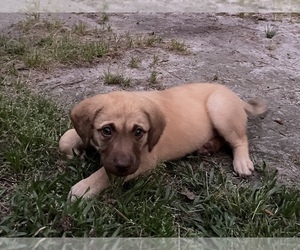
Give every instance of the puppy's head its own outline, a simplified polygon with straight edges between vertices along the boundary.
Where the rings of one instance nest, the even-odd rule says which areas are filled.
[[[136,93],[122,92],[113,92],[109,94],[99,95],[85,100],[79,103],[71,112],[71,119],[77,132],[82,139],[86,146],[90,144],[94,146],[99,152],[104,166],[107,171],[117,176],[126,176],[132,174],[139,168],[142,155],[145,150],[151,152],[153,148],[157,143],[162,134],[166,124],[165,117],[157,105],[149,99],[138,95]]]

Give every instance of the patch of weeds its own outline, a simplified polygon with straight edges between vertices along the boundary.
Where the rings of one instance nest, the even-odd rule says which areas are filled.
[[[168,49],[172,51],[183,53],[187,53],[189,52],[188,48],[185,44],[184,42],[181,42],[175,39],[171,39],[168,45]]]
[[[218,81],[219,79],[219,77],[217,73],[215,73],[212,78],[213,81]]]
[[[0,39],[0,51],[2,55],[0,62],[5,65],[13,61],[18,65],[25,65],[26,69],[40,69],[47,70],[60,65],[86,65],[94,62],[101,58],[113,55],[117,56],[124,52],[126,49],[152,47],[160,46],[161,48],[165,47],[160,37],[153,35],[145,35],[118,34],[113,32],[110,26],[96,27],[92,28],[82,22],[77,23],[71,27],[65,26],[60,20],[36,19],[30,16],[14,27],[18,29],[21,38],[7,36],[7,37],[2,36]],[[10,72],[8,67],[1,68],[1,73],[6,73]],[[138,62],[133,59],[130,66],[136,67]],[[104,16],[104,21],[108,18]]]
[[[62,63],[68,63],[70,64],[75,63],[75,64],[87,62],[91,63],[95,58],[100,58],[104,56],[109,53],[109,43],[101,41],[94,41],[80,42],[76,41],[76,37],[70,36],[65,36],[59,40],[53,45],[51,49],[54,50],[55,59]]]
[[[275,36],[277,32],[275,28],[271,26],[267,26],[265,32],[266,37],[270,39],[271,39]]]
[[[2,53],[3,57],[4,55],[13,56],[21,56],[25,54],[27,47],[26,49],[26,44],[23,38],[15,39],[10,39],[7,37],[2,36],[1,38],[0,36],[0,49]]]
[[[48,36],[43,37],[37,41],[35,45],[38,47],[44,47],[44,48],[49,46],[53,45],[53,44],[55,41],[54,37],[50,35]]]
[[[130,48],[134,47],[134,40],[130,33],[128,32],[126,32],[125,37],[126,43],[128,48]]]
[[[99,41],[89,41],[84,43],[76,41],[76,37],[70,36],[65,36],[59,40],[54,44],[53,49],[55,52],[55,59],[63,63],[76,63],[92,62],[96,58],[100,58],[106,55],[109,51],[109,44],[105,42]]]
[[[107,32],[111,32],[110,33],[113,31],[111,25],[107,25],[106,28]]]
[[[50,31],[60,30],[63,26],[63,22],[62,24],[61,20],[56,20],[52,21],[44,20],[43,23],[47,30]]]
[[[73,25],[72,30],[75,34],[82,35],[86,35],[87,33],[88,28],[86,24],[84,22],[80,21],[79,23]]]
[[[12,63],[7,63],[9,64],[4,66],[5,71],[5,75],[8,76],[8,75],[11,76],[19,76],[19,72],[14,62],[10,62]]]
[[[101,18],[98,20],[97,21],[98,24],[104,25],[108,23],[109,21],[109,15],[108,14],[104,12],[103,14],[102,12]]]
[[[95,59],[104,57],[110,53],[110,50],[115,51],[118,49],[110,40],[110,34],[103,30],[95,32],[93,30],[89,30],[85,24],[81,23],[75,24],[71,30],[62,29],[62,23],[59,21],[52,22],[44,20],[32,20],[31,18],[22,22],[17,26],[24,32],[23,25],[27,26],[34,21],[34,24],[30,28],[34,30],[33,35],[24,34],[17,38],[3,37],[5,36],[0,37],[0,51],[3,56],[1,59],[2,64],[10,64],[9,62],[13,61],[17,64],[24,64],[26,68],[43,69],[49,69],[51,66],[59,64],[81,64],[92,63]],[[88,33],[94,35],[94,39],[85,39],[84,35]],[[9,66],[1,69],[2,73],[9,73]],[[101,37],[96,35],[101,32]]]
[[[245,17],[245,13],[244,12],[240,12],[239,14],[238,12],[238,17],[242,18]]]
[[[141,59],[137,57],[131,57],[129,64],[129,67],[132,68],[138,68],[139,66],[140,61],[141,63]]]
[[[153,35],[147,36],[140,36],[142,35],[132,36],[128,31],[125,35],[125,37],[126,43],[128,48],[139,47],[156,47],[162,44],[162,38]]]
[[[96,58],[100,58],[105,56],[105,55],[109,54],[109,43],[103,42],[92,41],[92,42],[87,43],[84,45],[80,45],[80,47],[78,56],[80,59],[80,52],[84,60],[84,61],[91,62]]]
[[[154,66],[158,65],[159,59],[158,55],[153,55],[153,59],[149,66],[151,68],[156,67]]]
[[[154,84],[152,85],[157,84],[159,83],[158,78],[158,73],[156,71],[152,71],[150,75],[149,80],[150,84]]]
[[[40,20],[41,14],[38,12],[33,12],[35,13],[31,13],[30,16],[31,16],[33,20],[38,21]]]
[[[48,69],[49,64],[46,59],[39,51],[34,51],[29,53],[28,52],[25,56],[24,54],[23,60],[26,67],[33,68],[42,68],[46,70]]]
[[[40,19],[40,17],[39,13],[38,13],[31,15],[27,15],[27,17],[22,21],[18,23],[18,27],[22,30],[20,31],[26,32],[30,31],[30,29],[34,28],[32,27],[39,23]]]
[[[2,85],[4,83],[5,79],[5,77],[1,75],[0,76],[0,85]]]
[[[102,16],[101,22],[104,23],[108,22],[109,21],[109,17],[107,13],[103,13]]]
[[[2,35],[1,37],[0,35],[0,46],[1,48],[6,46],[8,39],[8,38]]]
[[[108,69],[103,75],[104,84],[113,85],[121,85],[123,87],[129,87],[131,82],[131,79],[123,76],[123,75],[116,73],[115,74],[110,72]]]
[[[149,47],[153,47],[161,43],[162,42],[162,38],[160,37],[158,37],[154,35],[144,38],[145,40],[144,39],[145,46]]]

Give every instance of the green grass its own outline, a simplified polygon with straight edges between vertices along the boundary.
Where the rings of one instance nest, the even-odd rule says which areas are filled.
[[[2,57],[0,60],[3,64],[13,61],[16,63],[24,64],[24,67],[35,69],[48,69],[57,65],[82,65],[94,62],[98,58],[102,58],[114,52],[112,46],[106,39],[85,40],[82,36],[83,28],[78,27],[76,31],[67,33],[45,32],[33,37],[27,36],[12,38],[5,36],[0,37],[0,50]],[[4,68],[1,72],[5,72]],[[81,39],[78,38],[80,35]]]
[[[188,54],[189,52],[189,50],[187,46],[184,42],[181,42],[175,39],[171,39],[168,45],[168,49],[171,51],[180,52],[178,53]]]
[[[112,57],[117,58],[125,51],[132,48],[141,47],[145,48],[150,47],[159,46],[163,47],[162,39],[154,36],[137,36],[128,34],[124,35],[120,35],[114,32],[108,23],[108,14],[103,14],[103,23],[96,27],[91,27],[87,24],[83,22],[79,22],[71,26],[58,19],[50,21],[41,17],[29,16],[17,24],[13,26],[14,31],[14,35],[0,35],[0,52],[1,54],[0,63],[6,66],[1,68],[2,75],[12,69],[7,65],[23,65],[23,67],[30,69],[37,69],[48,70],[54,67],[65,65],[75,65],[82,66],[97,62],[99,59]]]
[[[152,71],[149,78],[149,83],[152,85],[158,84],[159,83],[158,78],[158,73],[156,71]]]
[[[275,36],[277,32],[275,28],[270,26],[267,26],[265,32],[266,37],[270,39],[271,39]]]
[[[126,42],[126,46],[129,48],[138,48],[155,47],[159,47],[163,48],[164,46],[163,39],[160,37],[152,35],[133,35],[128,32],[124,35],[124,37]]]
[[[159,61],[159,59],[158,55],[153,55],[153,59],[151,63],[149,65],[150,68],[153,68],[158,65]]]
[[[141,59],[137,57],[131,57],[129,64],[129,67],[132,68],[138,68],[140,63],[141,63]]]
[[[111,73],[110,70],[106,70],[108,71],[104,72],[103,77],[104,84],[111,85],[119,85],[123,87],[129,87],[131,82],[131,79],[126,77],[121,74],[117,73]]]
[[[100,197],[89,201],[79,200],[74,203],[67,202],[67,196],[71,186],[97,169],[100,163],[92,158],[85,163],[76,159],[69,160],[59,154],[57,146],[60,135],[67,129],[66,114],[50,101],[41,96],[30,93],[19,81],[8,86],[2,78],[0,96],[0,236],[53,237],[69,236],[106,237],[118,236],[127,237],[192,237],[196,236],[215,237],[300,237],[300,192],[277,183],[275,173],[268,173],[266,166],[258,166],[259,178],[248,181],[238,180],[218,165],[192,158],[186,158],[182,160],[160,165],[150,177],[141,177],[114,189],[110,189],[101,194]]]
[[[47,19],[37,14],[28,15],[24,20],[12,26],[12,32],[9,34],[0,34],[0,62],[3,66],[0,70],[0,75],[13,74],[18,75],[20,71],[29,70],[42,70],[49,71],[54,68],[60,67],[79,66],[87,66],[100,62],[104,60],[108,61],[112,59],[115,61],[119,60],[126,51],[136,48],[141,48],[145,49],[154,47],[159,48],[177,53],[186,54],[188,50],[185,44],[174,39],[169,41],[165,41],[160,37],[153,35],[133,35],[129,33],[123,34],[119,34],[113,31],[109,23],[109,16],[104,13],[98,27],[92,27],[86,23],[81,21],[72,25],[68,25],[65,21],[58,19],[51,20],[50,18]],[[130,63],[130,67],[134,68],[138,67],[139,61],[133,58]],[[153,65],[157,64],[154,57]]]
[[[146,38],[144,38],[145,40],[144,42],[146,46],[151,47],[153,47],[161,43],[163,42],[161,41],[163,41],[161,37],[158,37],[154,35],[150,36]]]
[[[72,28],[74,33],[78,34],[79,35],[86,35],[88,31],[88,26],[83,22],[81,21],[76,24],[74,24]]]
[[[103,13],[102,16],[102,20],[100,20],[104,23],[105,23],[109,21],[109,17],[107,13]]]

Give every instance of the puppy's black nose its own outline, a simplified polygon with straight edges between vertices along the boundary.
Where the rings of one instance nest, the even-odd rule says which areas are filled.
[[[114,158],[114,164],[116,169],[120,172],[127,172],[130,168],[132,164],[132,159],[129,157],[124,157],[120,158]]]

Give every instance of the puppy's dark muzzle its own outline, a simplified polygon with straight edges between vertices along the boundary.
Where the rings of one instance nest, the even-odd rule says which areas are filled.
[[[133,163],[131,159],[127,160],[128,159],[114,159],[115,166],[114,164],[114,166],[117,171],[121,173],[127,173],[130,168],[132,164]]]
[[[104,168],[105,166],[106,170],[115,175],[120,177],[125,176],[132,174],[137,170],[137,166],[138,166],[132,156],[126,156],[122,155],[122,157],[115,157],[111,163],[112,164],[106,165],[105,163]]]

